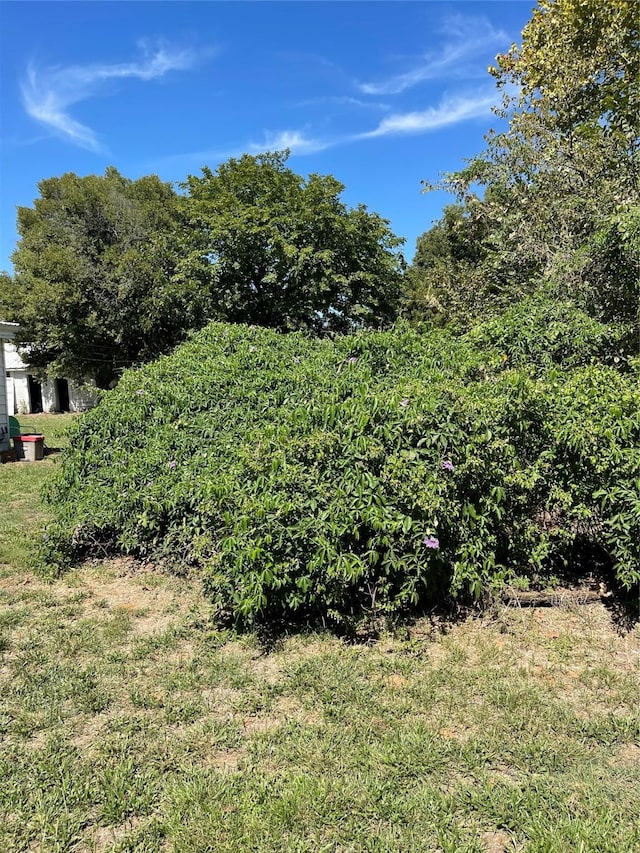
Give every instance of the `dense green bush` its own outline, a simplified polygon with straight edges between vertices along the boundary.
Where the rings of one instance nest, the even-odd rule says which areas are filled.
[[[640,576],[635,544],[640,540],[640,397],[636,373],[624,375],[605,364],[538,370],[511,367],[499,347],[488,347],[480,334],[458,340],[443,330],[424,335],[408,330],[360,334],[322,341],[250,327],[213,324],[169,356],[138,371],[127,371],[118,387],[78,422],[60,472],[48,495],[57,516],[46,535],[44,558],[60,566],[89,554],[126,553],[198,568],[220,615],[242,623],[294,614],[334,619],[371,612],[390,615],[452,595],[480,598],[518,577],[536,581],[567,563],[578,538],[609,554],[622,584],[630,587]]]
[[[593,318],[569,301],[558,300],[542,288],[535,294],[520,301],[503,313],[478,325],[468,333],[467,340],[480,349],[495,349],[501,352],[510,366],[527,367],[536,369],[560,366],[566,368],[586,365],[598,361],[623,366],[625,337],[628,331],[625,327],[604,324]]]

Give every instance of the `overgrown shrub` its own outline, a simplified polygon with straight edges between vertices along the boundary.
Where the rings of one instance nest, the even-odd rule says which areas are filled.
[[[640,578],[636,544],[640,539],[640,395],[636,378],[600,364],[536,372],[511,366],[479,337],[456,339],[444,330],[423,335],[407,330],[360,334],[322,341],[255,328],[213,324],[169,356],[138,371],[127,371],[118,387],[78,422],[58,477],[48,493],[57,517],[46,533],[43,556],[59,566],[88,554],[126,553],[198,568],[219,614],[243,623],[294,615],[335,619],[366,613],[393,615],[453,595],[479,598],[517,578],[536,580],[566,564],[579,537],[611,555],[620,583],[629,587]]]
[[[503,355],[509,366],[530,367],[536,370],[557,366],[567,368],[587,365],[594,362],[601,362],[623,366],[625,337],[628,330],[624,327],[604,324],[590,316],[571,302],[559,300],[542,289],[535,294],[518,302],[502,314],[478,325],[467,334],[467,340],[480,349],[496,349]]]

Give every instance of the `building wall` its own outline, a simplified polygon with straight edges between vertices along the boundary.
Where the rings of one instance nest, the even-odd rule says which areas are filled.
[[[22,360],[15,346],[6,342],[2,348],[6,364],[6,403],[9,414],[22,414],[31,413],[33,408],[29,386],[29,368]],[[98,397],[94,387],[90,384],[82,385],[68,380],[69,411],[81,412],[94,407],[97,403]],[[56,379],[47,379],[41,383],[42,401],[42,412],[55,412],[60,411],[60,402]],[[5,375],[4,368],[1,375]]]
[[[14,371],[8,370],[6,383],[7,391],[7,404],[9,414],[19,414],[30,412],[31,408],[28,384],[28,376],[26,371]]]
[[[82,385],[67,379],[68,399],[68,410],[72,412],[83,412],[97,405],[98,397],[95,387],[90,384]],[[57,380],[48,379],[42,383],[42,404],[44,412],[56,412],[61,411],[61,402],[58,389]]]
[[[6,388],[6,383],[0,380],[0,450],[8,450],[10,447],[9,437],[8,414]],[[0,342],[0,376],[4,378],[6,374],[5,371],[4,348]]]
[[[5,342],[3,346],[6,372],[6,387],[8,412],[10,415],[30,412],[30,400],[28,384],[28,371],[17,350],[16,346],[10,342]]]

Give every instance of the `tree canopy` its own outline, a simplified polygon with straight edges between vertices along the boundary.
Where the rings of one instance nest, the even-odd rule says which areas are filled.
[[[15,279],[4,274],[0,287],[0,308],[6,316],[21,323],[30,365],[45,372],[79,378],[92,377],[101,388],[113,383],[123,368],[154,359],[212,319],[251,323],[286,330],[300,329],[322,333],[389,324],[396,316],[401,295],[403,259],[395,250],[404,242],[391,233],[388,222],[362,205],[350,210],[339,198],[345,186],[331,176],[311,175],[306,179],[286,167],[287,152],[235,158],[184,182],[182,195],[153,175],[132,182],[110,167],[103,176],[80,177],[72,173],[42,181],[33,207],[18,208],[19,243],[13,256]]]
[[[40,196],[31,207],[18,207],[19,243],[13,255],[15,278],[12,283],[5,278],[0,299],[5,313],[22,324],[21,337],[28,345],[28,356],[31,366],[69,377],[93,378],[100,387],[107,387],[121,368],[154,358],[183,336],[186,329],[201,317],[199,304],[183,285],[178,289],[174,283],[175,259],[174,239],[178,197],[172,187],[152,175],[135,181],[124,178],[115,168],[108,168],[103,176],[80,177],[72,173],[39,182]]]
[[[488,148],[459,172],[448,175],[440,185],[456,194],[474,233],[482,232],[483,257],[475,275],[458,281],[451,275],[434,288],[456,316],[470,307],[496,310],[543,282],[553,285],[556,296],[573,299],[599,319],[626,324],[637,333],[640,244],[640,114],[637,85],[640,74],[637,4],[631,0],[613,0],[607,4],[589,0],[542,0],[523,32],[521,45],[500,56],[491,70],[504,94],[504,104],[498,115],[509,120],[507,131],[488,134]],[[459,289],[457,302],[447,296]]]
[[[484,273],[483,265],[487,254],[484,242],[487,236],[487,227],[484,221],[471,215],[462,203],[445,206],[442,218],[429,230],[418,238],[415,255],[407,276],[407,298],[405,309],[407,315],[418,320],[428,315],[433,319],[452,319],[459,313],[468,313],[474,296],[482,292],[481,284]]]
[[[306,329],[316,332],[343,331],[357,327],[383,325],[395,318],[401,293],[402,258],[393,251],[403,242],[391,233],[388,222],[362,205],[350,210],[339,198],[345,186],[333,177],[311,174],[306,180],[286,166],[287,152],[230,159],[214,172],[204,167],[201,176],[190,176],[184,186],[187,193],[183,206],[185,228],[180,274],[185,280],[196,280],[209,295],[214,319],[251,323],[283,330]]]

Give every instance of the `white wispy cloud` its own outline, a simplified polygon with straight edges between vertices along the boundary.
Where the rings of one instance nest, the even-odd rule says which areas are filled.
[[[363,139],[393,135],[423,133],[476,118],[487,117],[497,100],[495,86],[477,91],[451,96],[446,94],[439,104],[424,110],[393,114],[384,118],[374,130],[359,134],[356,138]]]
[[[303,130],[285,130],[275,133],[265,132],[263,142],[252,142],[223,149],[211,149],[172,155],[154,161],[150,166],[155,169],[163,167],[189,166],[195,164],[221,162],[231,157],[240,157],[244,153],[256,154],[268,151],[290,150],[292,155],[303,156],[338,146],[384,136],[424,133],[476,118],[487,117],[497,101],[495,88],[444,98],[438,105],[424,110],[393,114],[384,118],[375,129],[361,133],[337,135],[331,138],[316,138],[307,136]]]
[[[20,85],[23,105],[27,113],[34,119],[43,124],[68,141],[89,150],[100,151],[102,146],[94,130],[75,119],[69,112],[70,107],[100,93],[108,82],[130,78],[147,82],[161,77],[170,71],[185,70],[193,66],[198,57],[191,49],[172,49],[165,46],[150,47],[148,43],[142,42],[142,58],[138,61],[124,63],[37,67],[31,62]]]
[[[446,18],[441,30],[446,38],[439,50],[426,54],[411,68],[404,72],[376,82],[359,82],[356,87],[363,93],[369,95],[388,95],[399,94],[425,81],[443,78],[475,76],[478,72],[477,65],[474,69],[474,62],[491,50],[500,47],[505,47],[510,43],[508,35],[502,29],[497,29],[485,18],[464,16],[457,13]]]
[[[305,135],[304,131],[294,130],[285,130],[275,133],[266,133],[263,143],[253,143],[249,146],[252,153],[261,152],[268,150],[273,151],[280,151],[289,148],[292,154],[308,154],[317,152],[332,146],[336,142],[309,137]]]
[[[306,129],[265,132],[261,142],[252,141],[224,148],[215,148],[172,155],[156,160],[147,166],[154,169],[183,167],[187,168],[195,164],[222,162],[230,157],[239,158],[243,153],[258,154],[267,151],[281,151],[288,148],[293,155],[303,156],[338,146],[386,136],[426,133],[448,126],[479,118],[487,118],[500,99],[494,84],[485,87],[456,94],[445,94],[439,104],[420,110],[388,115],[373,130],[357,133],[344,133],[325,138],[309,136]]]
[[[145,164],[145,168],[162,171],[166,169],[187,169],[205,164],[214,165],[225,161],[231,158],[238,158],[247,153],[254,155],[268,151],[281,151],[287,148],[291,151],[292,155],[302,155],[314,153],[333,146],[345,140],[323,140],[306,136],[304,130],[284,130],[277,132],[265,132],[262,141],[258,142],[254,141],[233,144],[223,147],[215,147],[188,152],[179,153],[158,158]]]
[[[322,105],[333,105],[366,109],[386,110],[390,108],[389,104],[385,102],[367,100],[350,96],[338,96],[328,95],[302,100],[293,105],[296,107],[304,107]]]
[[[372,130],[354,134],[345,134],[329,138],[313,138],[298,130],[287,130],[274,134],[266,133],[264,142],[259,144],[252,143],[249,147],[251,154],[269,150],[277,150],[290,149],[292,154],[305,155],[340,145],[372,138],[395,135],[424,133],[478,118],[487,118],[499,99],[495,86],[491,84],[483,88],[456,94],[445,94],[439,103],[426,109],[388,115]]]

